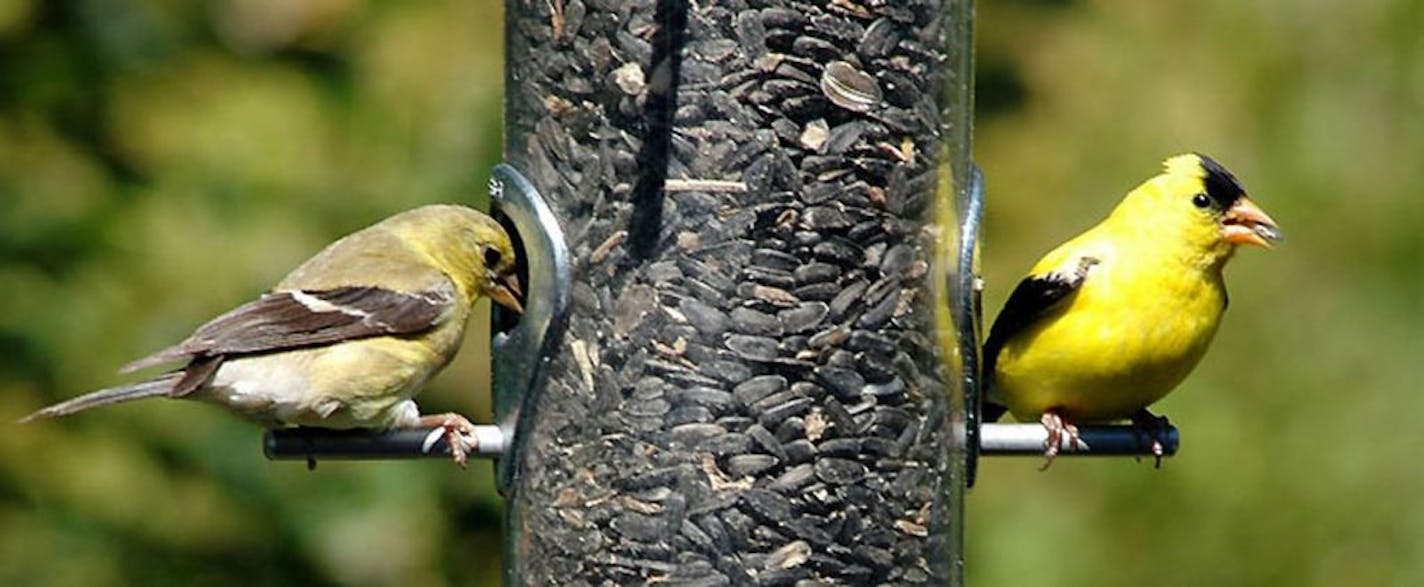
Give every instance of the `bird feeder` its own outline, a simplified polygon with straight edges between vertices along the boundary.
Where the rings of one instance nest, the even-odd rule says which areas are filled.
[[[506,5],[505,161],[491,177],[491,201],[518,241],[528,293],[523,316],[495,309],[493,350],[495,425],[482,427],[479,454],[498,457],[499,485],[508,502],[505,569],[507,584],[791,584],[803,580],[850,584],[961,584],[963,501],[976,453],[1042,452],[1044,439],[1030,427],[978,425],[978,228],[984,186],[970,159],[972,124],[972,3],[967,0],[790,0],[770,6],[744,1],[509,0]],[[284,430],[268,434],[268,455],[277,458],[389,458],[445,455],[442,439],[419,430],[378,435]],[[1121,439],[1119,431],[1088,429],[1082,436],[1098,452]]]

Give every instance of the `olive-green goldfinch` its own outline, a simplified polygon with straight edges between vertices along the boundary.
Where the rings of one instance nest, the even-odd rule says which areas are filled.
[[[1065,437],[1076,446],[1076,423],[1130,419],[1141,429],[1160,431],[1167,424],[1146,409],[1178,385],[1204,355],[1228,303],[1221,270],[1239,245],[1268,246],[1282,237],[1274,221],[1248,198],[1240,182],[1214,160],[1197,153],[1168,158],[1164,172],[1131,191],[1103,222],[1044,255],[1014,290],[994,323],[983,349],[988,391],[983,420],[995,421],[1006,409],[1021,421],[1039,419],[1050,433],[1044,455],[1050,463]],[[1146,431],[1159,458],[1162,450],[1155,433]]]
[[[509,237],[496,221],[474,209],[453,205],[431,205],[401,213],[338,240],[291,272],[272,291],[203,325],[182,342],[124,366],[123,372],[184,360],[184,367],[132,385],[101,390],[36,411],[24,420],[66,415],[93,407],[151,397],[196,399],[218,404],[268,426],[381,429],[441,426],[456,462],[463,464],[474,437],[471,422],[456,413],[422,416],[411,397],[458,352],[472,306],[481,296],[520,312],[514,250]]]

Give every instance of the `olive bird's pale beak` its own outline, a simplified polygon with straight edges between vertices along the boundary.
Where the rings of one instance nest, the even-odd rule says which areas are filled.
[[[1245,244],[1271,248],[1271,242],[1283,241],[1283,236],[1274,220],[1248,198],[1242,196],[1226,211],[1222,220],[1222,238],[1227,242],[1238,245]]]
[[[515,275],[511,274],[501,277],[490,275],[489,286],[485,292],[491,301],[516,313],[522,313],[523,309],[519,299],[522,293],[518,279]]]

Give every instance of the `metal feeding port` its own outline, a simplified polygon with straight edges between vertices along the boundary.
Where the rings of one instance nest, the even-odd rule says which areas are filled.
[[[528,441],[529,423],[535,415],[549,362],[555,353],[553,347],[561,337],[574,282],[569,249],[561,226],[548,204],[534,186],[511,165],[502,164],[495,167],[490,184],[491,201],[498,219],[514,235],[521,266],[521,278],[529,293],[521,316],[495,306],[492,321],[494,333],[491,352],[495,419],[508,442],[507,458],[501,458],[498,467],[498,488],[506,494],[520,471],[520,458]]]
[[[543,365],[550,353],[545,347],[549,339],[558,337],[571,286],[569,258],[561,228],[540,195],[518,171],[506,164],[495,167],[490,182],[490,198],[496,216],[514,238],[521,265],[521,280],[529,293],[522,316],[494,307],[494,336],[491,358],[494,374],[495,425],[476,425],[477,445],[470,457],[497,459],[524,442],[515,423],[532,413]],[[430,458],[450,458],[450,451],[440,427],[382,431],[293,428],[267,431],[264,440],[264,454],[271,460],[305,460],[311,468],[320,460],[380,460]],[[499,465],[500,488],[507,487],[517,468],[513,459],[502,459]]]

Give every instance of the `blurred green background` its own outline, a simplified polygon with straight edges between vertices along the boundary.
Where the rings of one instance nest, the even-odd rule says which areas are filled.
[[[1289,240],[1275,251],[1244,250],[1228,270],[1233,302],[1213,350],[1185,386],[1158,406],[1184,430],[1183,452],[1157,472],[1147,462],[1063,460],[1043,474],[1032,460],[987,461],[968,501],[968,580],[978,585],[1424,585],[1424,473],[1414,464],[1424,433],[1412,420],[1424,407],[1424,121],[1424,4],[1407,0],[1368,0],[1349,3],[1217,0],[1181,2],[1003,0],[980,3],[977,158],[990,179],[984,255],[989,320],[1020,275],[1040,253],[1095,221],[1169,154],[1199,149],[1227,164],[1283,227]],[[11,422],[43,404],[120,381],[113,368],[179,338],[204,320],[255,295],[328,241],[396,211],[437,200],[482,203],[486,172],[499,157],[502,39],[500,2],[361,2],[357,0],[77,1],[0,0],[0,397],[0,422]],[[27,426],[0,424],[0,585],[483,584],[497,581],[499,510],[488,465],[461,470],[439,463],[323,464],[316,470],[262,460],[257,429],[206,405],[153,401]],[[475,330],[456,364],[422,396],[425,408],[487,414],[485,334]]]

